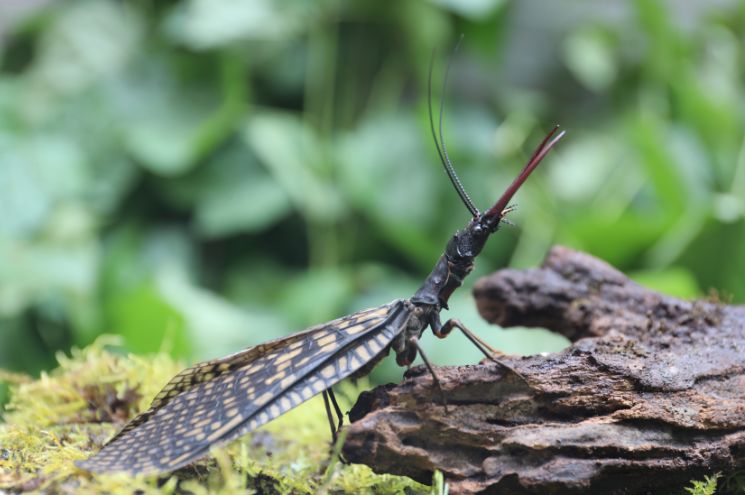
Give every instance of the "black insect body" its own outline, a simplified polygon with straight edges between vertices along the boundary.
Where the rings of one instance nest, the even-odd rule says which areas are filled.
[[[440,311],[446,308],[450,296],[472,270],[474,260],[511,208],[507,206],[512,197],[548,152],[564,134],[555,128],[547,135],[519,175],[489,210],[479,213],[463,189],[450,163],[442,137],[442,117],[440,117],[440,149],[430,110],[430,120],[438,152],[454,186],[473,216],[469,224],[450,239],[443,254],[419,290],[409,299],[400,299],[379,307],[358,312],[286,337],[267,342],[223,358],[202,363],[183,371],[173,378],[155,398],[150,408],[132,420],[96,454],[86,460],[77,462],[78,467],[95,472],[125,471],[132,473],[150,473],[171,471],[204,457],[212,446],[225,443],[255,429],[314,396],[323,393],[333,432],[337,430],[332,421],[328,398],[332,402],[341,426],[342,415],[330,387],[347,377],[364,373],[393,349],[398,365],[410,365],[419,353],[432,373],[435,384],[440,385],[417,341],[428,326],[437,337],[444,337],[454,328],[458,328],[489,357],[488,346],[456,320],[440,321]]]

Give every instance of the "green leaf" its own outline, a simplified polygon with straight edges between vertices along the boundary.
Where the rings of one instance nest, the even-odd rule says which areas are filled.
[[[202,359],[228,354],[240,349],[272,339],[288,333],[288,326],[284,320],[265,308],[253,307],[238,307],[215,293],[195,285],[176,266],[159,270],[157,277],[158,292],[163,295],[164,299],[182,315],[186,324],[190,341],[193,346],[195,358]]]
[[[505,0],[430,0],[434,3],[457,14],[471,19],[475,21],[488,17],[505,4]]]
[[[290,282],[284,292],[279,303],[283,315],[300,326],[310,326],[342,316],[355,289],[352,278],[348,272],[337,268],[319,268],[297,273]]]
[[[431,490],[430,495],[448,495],[449,491],[449,488],[441,471],[435,470],[433,476]]]
[[[691,481],[692,487],[686,487],[685,490],[693,495],[715,495],[717,486],[718,479],[722,476],[719,472],[711,476],[704,476],[704,481]]]
[[[273,179],[266,177],[255,177],[250,180],[242,183],[234,182],[219,188],[210,189],[208,194],[198,207],[196,219],[198,230],[207,237],[219,237],[238,232],[251,232],[259,230],[271,225],[277,220],[286,214],[289,209],[290,205],[284,192]]]
[[[565,243],[587,251],[607,261],[615,266],[623,268],[640,256],[649,245],[659,238],[665,227],[661,222],[630,211],[612,220],[600,211],[593,211],[583,215],[579,215],[575,218],[564,218],[561,235],[556,242]]]
[[[166,110],[158,115],[153,114],[139,122],[132,123],[127,132],[127,143],[131,151],[148,170],[160,175],[177,175],[191,168],[195,162],[195,155],[194,150],[190,143],[195,139],[198,118],[181,114],[181,115],[170,114]]]
[[[129,349],[141,352],[152,352],[165,348],[177,355],[184,356],[189,355],[192,349],[185,319],[181,311],[162,294],[157,283],[157,275],[161,270],[172,269],[187,270],[191,265],[190,245],[187,238],[179,231],[165,228],[149,233],[134,225],[124,225],[113,231],[107,243],[101,277],[101,291],[106,311],[106,329],[125,335]]]
[[[285,290],[296,275],[296,270],[289,269],[287,265],[282,263],[277,259],[266,254],[259,254],[251,253],[235,263],[230,271],[226,274],[221,292],[229,299],[239,306],[263,306],[269,308],[276,308]]]
[[[289,198],[275,178],[262,169],[250,151],[245,146],[237,146],[221,154],[201,168],[199,173],[192,181],[197,184],[196,224],[198,231],[206,237],[213,238],[243,232],[256,232],[275,223],[290,211],[291,205]]]
[[[632,143],[639,152],[640,162],[649,178],[655,194],[659,200],[659,205],[665,209],[661,212],[670,217],[680,215],[686,208],[685,185],[681,171],[677,165],[668,146],[669,139],[668,130],[663,120],[649,112],[645,112],[637,117],[635,122],[629,126],[633,138]]]
[[[107,306],[107,311],[109,319],[109,329],[124,337],[128,349],[137,353],[153,353],[163,349],[168,349],[174,356],[189,356],[191,349],[183,315],[169,304],[159,292],[156,285],[151,281],[145,281],[140,285],[120,293],[109,299]]]
[[[112,97],[116,101],[123,116],[124,137],[127,148],[147,170],[162,176],[177,176],[193,168],[201,158],[212,151],[233,132],[233,126],[243,117],[245,97],[243,83],[245,66],[230,53],[226,53],[220,58],[218,77],[223,90],[223,94],[218,94],[215,85],[203,80],[179,80],[170,69],[163,53],[158,53],[144,60],[122,81],[112,87]]]
[[[419,262],[431,266],[432,261],[438,257],[441,246],[434,247],[427,235],[441,219],[437,218],[439,193],[445,187],[450,187],[439,168],[432,163],[422,141],[421,131],[410,116],[398,114],[394,115],[381,115],[367,120],[357,129],[344,136],[336,150],[341,184],[349,203],[373,221],[376,228],[387,240]],[[448,198],[456,204],[456,200],[448,190]]]
[[[52,350],[44,345],[39,345],[39,335],[38,328],[30,330],[24,317],[13,317],[9,318],[4,316],[0,324],[0,338],[3,344],[0,348],[0,370],[15,370],[33,373],[40,369],[50,369],[56,364]],[[0,414],[0,421],[2,421],[2,414]]]
[[[579,30],[569,35],[564,43],[563,52],[565,63],[574,76],[587,87],[593,91],[600,92],[606,89],[614,82],[618,72],[618,61],[609,37],[603,31],[593,28]]]
[[[588,202],[595,202],[595,208],[611,208],[615,210],[627,208],[645,179],[636,168],[628,167],[623,158],[627,153],[622,144],[611,138],[613,129],[605,132],[590,133],[574,136],[572,140],[567,139],[561,143],[561,147],[554,155],[549,166],[544,171],[549,180],[548,189],[561,200],[585,208]],[[616,171],[620,168],[624,168],[622,174]]]
[[[100,189],[110,190],[115,195],[127,182],[121,173],[127,174],[130,169],[124,164],[107,179],[97,174],[82,145],[73,136],[51,132],[0,136],[0,154],[2,161],[0,168],[0,207],[6,216],[0,224],[0,235],[25,236],[39,233],[56,207],[65,203],[74,203],[80,205],[87,215],[95,215],[98,202],[90,204]]]
[[[39,92],[50,91],[55,94],[70,94],[84,90],[91,84],[101,79],[113,76],[121,71],[138,49],[142,34],[142,22],[135,11],[125,3],[100,0],[63,3],[60,15],[54,19],[50,28],[44,32],[40,42],[39,52],[30,71],[30,84]]]
[[[676,297],[690,299],[701,297],[702,293],[697,281],[690,270],[680,267],[672,267],[661,270],[656,270],[636,271],[629,274],[630,278],[636,282],[652,290]]]
[[[724,294],[722,299],[727,300],[733,295],[736,301],[742,301],[745,296],[745,280],[741,275],[745,270],[745,252],[742,248],[745,242],[745,220],[741,219],[732,223],[720,223],[710,219],[703,225],[697,236],[693,239],[675,263],[690,269],[696,276],[703,291],[708,292],[709,288]]]
[[[35,242],[0,238],[0,258],[7,261],[0,264],[0,315],[8,316],[18,314],[39,299],[53,295],[69,302],[76,300],[84,300],[89,304],[93,303],[99,255],[97,243],[92,239],[84,235],[81,239],[57,239]]]
[[[244,129],[244,137],[261,162],[281,186],[298,211],[309,220],[325,223],[338,219],[344,210],[342,201],[328,174],[328,161],[323,152],[322,146],[313,130],[292,114],[276,112],[265,112],[258,114],[254,114]]]
[[[132,291],[153,279],[154,275],[163,269],[174,269],[184,273],[193,273],[196,262],[192,241],[185,228],[164,225],[147,229],[137,224],[131,223],[120,225],[109,234],[101,277],[101,287],[106,298],[114,296],[118,293]]]
[[[307,27],[308,21],[313,19],[310,4],[289,0],[254,0],[247,2],[228,0],[188,0],[177,6],[166,20],[166,30],[172,38],[194,49],[200,50],[217,48],[240,41],[251,40],[282,40],[294,36]]]

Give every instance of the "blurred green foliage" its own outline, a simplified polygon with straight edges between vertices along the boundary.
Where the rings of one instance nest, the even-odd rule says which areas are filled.
[[[438,164],[427,121],[426,79],[433,48],[437,102],[445,60],[461,32],[466,38],[454,60],[446,98],[446,134],[451,156],[475,203],[483,207],[496,198],[552,123],[560,122],[570,133],[518,196],[517,229],[506,228],[487,246],[474,277],[507,265],[535,266],[552,243],[566,244],[604,258],[648,286],[686,297],[700,296],[712,288],[737,301],[745,301],[745,178],[744,127],[745,8],[742,2],[685,2],[685,8],[651,0],[625,2],[450,0],[380,2],[327,0],[68,1],[16,0],[0,3],[0,368],[33,372],[52,365],[55,351],[89,343],[101,332],[119,332],[134,352],[167,351],[192,359],[223,354],[362,308],[410,296],[429,271],[451,234],[469,219]],[[564,340],[536,330],[499,331],[479,321],[466,287],[453,298],[453,312],[506,352],[539,352],[560,348]],[[479,354],[454,336],[447,346],[426,338],[432,358],[437,363],[475,362]]]

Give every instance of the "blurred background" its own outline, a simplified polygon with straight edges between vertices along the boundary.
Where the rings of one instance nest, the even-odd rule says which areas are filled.
[[[724,301],[745,301],[745,83],[745,3],[733,1],[402,0],[381,5],[379,1],[301,0],[82,1],[6,0],[0,3],[0,369],[34,373],[54,367],[56,352],[87,344],[103,333],[121,334],[127,349],[141,354],[164,350],[188,362],[218,356],[361,309],[412,295],[434,264],[452,233],[469,219],[438,162],[427,121],[427,76],[433,49],[435,104],[442,90],[445,63],[462,32],[465,40],[454,59],[445,99],[447,144],[465,186],[481,208],[494,202],[553,123],[560,123],[569,133],[516,197],[515,228],[504,228],[479,257],[476,273],[454,297],[451,312],[509,354],[556,351],[567,343],[543,329],[501,330],[479,320],[469,293],[476,278],[504,266],[536,267],[554,242],[585,250],[610,262],[646,286],[685,298],[704,296],[714,289]],[[429,335],[424,339],[432,360],[439,364],[477,362],[479,353],[454,336],[446,345]],[[401,372],[388,362],[376,372],[375,381],[400,379]]]

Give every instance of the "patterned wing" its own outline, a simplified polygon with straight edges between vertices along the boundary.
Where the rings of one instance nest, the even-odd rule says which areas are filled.
[[[384,306],[359,312],[312,328],[300,333],[268,342],[220,359],[206,362],[185,370],[172,379],[155,398],[150,408],[135,418],[96,454],[87,460],[77,462],[78,467],[95,472],[126,471],[132,473],[164,472],[177,469],[206,455],[211,447],[231,440],[266,423],[347,377],[387,350],[390,343],[405,327],[411,315],[410,306],[402,299]]]

